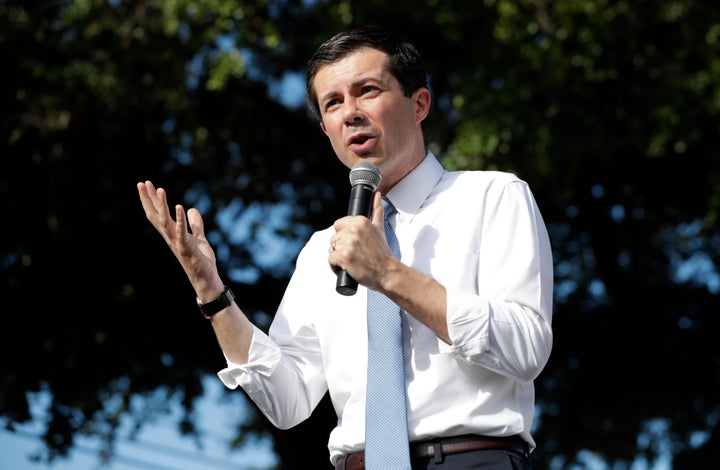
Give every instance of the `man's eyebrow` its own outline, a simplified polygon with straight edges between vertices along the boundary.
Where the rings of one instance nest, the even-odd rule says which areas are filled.
[[[386,81],[376,77],[369,76],[367,77],[363,77],[353,81],[350,85],[351,88],[356,88],[361,86],[369,82],[375,82],[381,85],[382,87],[387,88],[388,84]],[[319,102],[322,102],[340,93],[338,90],[331,90],[326,93],[320,97]]]
[[[335,90],[331,90],[323,95],[319,98],[319,102],[321,103],[325,101],[338,94],[339,92]]]

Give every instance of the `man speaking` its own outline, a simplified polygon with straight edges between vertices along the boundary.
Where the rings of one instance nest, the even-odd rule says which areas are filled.
[[[137,185],[145,214],[173,251],[193,286],[201,312],[209,319],[228,364],[217,374],[228,388],[242,387],[274,426],[287,429],[307,419],[328,391],[339,420],[328,439],[329,459],[336,469],[529,469],[535,442],[531,435],[534,412],[534,382],[551,354],[553,271],[550,246],[544,222],[528,185],[510,173],[485,171],[447,172],[425,145],[421,126],[432,103],[423,60],[414,46],[393,34],[371,28],[359,28],[338,34],[320,46],[307,64],[307,100],[339,160],[351,170],[361,163],[379,171],[380,179],[371,197],[370,214],[348,213],[326,229],[314,233],[298,256],[296,267],[267,335],[250,323],[218,271],[214,251],[206,239],[200,212],[177,205],[172,219],[164,190],[147,181]],[[338,287],[340,273],[346,273],[358,286],[342,293]]]

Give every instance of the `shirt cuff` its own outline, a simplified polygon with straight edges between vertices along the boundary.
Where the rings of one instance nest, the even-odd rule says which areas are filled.
[[[441,342],[441,352],[447,352],[455,355],[469,362],[488,349],[488,337],[489,305],[487,301],[480,298],[474,294],[451,288],[447,290],[447,322],[448,332],[452,345]]]
[[[226,355],[227,367],[216,373],[225,386],[231,389],[235,389],[239,386],[251,393],[255,387],[258,387],[258,381],[253,379],[257,375],[268,377],[272,374],[280,361],[281,355],[280,349],[275,342],[270,339],[267,335],[255,326],[253,326],[253,333],[247,363],[241,365],[228,360]]]

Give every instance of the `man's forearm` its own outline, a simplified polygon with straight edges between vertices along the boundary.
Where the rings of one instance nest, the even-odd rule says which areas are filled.
[[[253,333],[253,327],[251,322],[234,301],[230,306],[212,316],[210,320],[220,346],[229,361],[239,364],[246,364],[248,361],[249,351]]]
[[[382,287],[384,293],[402,308],[433,331],[441,339],[448,344],[452,344],[449,335],[447,324],[447,295],[445,287],[434,279],[421,273],[416,270],[397,261],[392,268],[383,278]]]

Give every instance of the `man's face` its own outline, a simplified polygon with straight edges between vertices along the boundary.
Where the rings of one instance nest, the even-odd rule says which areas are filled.
[[[314,86],[318,99],[322,120],[321,127],[328,137],[334,150],[341,162],[349,168],[362,160],[375,164],[380,170],[383,178],[380,190],[384,193],[416,166],[425,156],[421,125],[428,112],[430,99],[428,90],[424,88],[417,91],[410,97],[403,96],[399,83],[384,66],[387,57],[386,53],[370,48],[363,48],[334,63],[320,68],[315,77]]]

